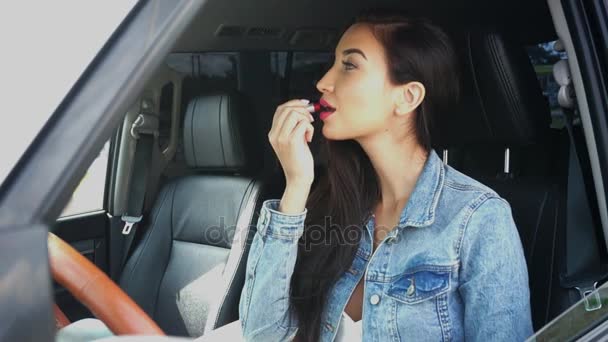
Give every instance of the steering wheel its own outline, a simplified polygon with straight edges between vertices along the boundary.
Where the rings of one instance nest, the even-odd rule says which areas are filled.
[[[116,284],[102,271],[68,244],[52,233],[48,234],[48,247],[50,266],[53,278],[83,304],[116,335],[165,335],[158,325]],[[55,319],[57,327],[60,328],[70,323],[68,318],[55,303],[54,308]]]

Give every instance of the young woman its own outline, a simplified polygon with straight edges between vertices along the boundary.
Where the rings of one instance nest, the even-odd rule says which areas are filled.
[[[264,202],[247,263],[246,278],[239,305],[240,321],[247,341],[357,341],[435,341],[439,340],[520,341],[532,334],[527,268],[521,244],[509,204],[489,188],[443,164],[430,145],[431,119],[448,112],[458,93],[458,81],[455,54],[446,34],[427,20],[383,15],[363,15],[345,31],[335,50],[335,62],[317,85],[327,110],[321,114],[323,142],[328,161],[326,172],[315,177],[312,155],[308,146],[314,133],[307,100],[293,100],[280,105],[275,112],[268,138],[283,168],[287,183],[282,198]]]

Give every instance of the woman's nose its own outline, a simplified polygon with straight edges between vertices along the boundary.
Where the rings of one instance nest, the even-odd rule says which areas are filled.
[[[326,72],[324,76],[317,82],[316,86],[318,90],[322,93],[324,93],[333,92],[334,88],[333,82],[331,80],[330,74],[331,70],[327,72]]]

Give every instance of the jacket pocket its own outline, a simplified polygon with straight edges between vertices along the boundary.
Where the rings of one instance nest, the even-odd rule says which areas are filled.
[[[426,266],[417,266],[396,277],[391,283],[387,290],[386,295],[406,304],[414,304],[423,302],[442,294],[446,293],[450,290],[451,284],[451,275],[453,271],[453,266],[424,265]]]

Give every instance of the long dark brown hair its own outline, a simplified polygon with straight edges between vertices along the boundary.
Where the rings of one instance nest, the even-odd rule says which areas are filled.
[[[335,283],[351,265],[360,242],[361,235],[366,233],[363,227],[381,196],[377,175],[367,155],[355,140],[333,141],[323,139],[321,148],[327,162],[324,172],[318,175],[306,204],[308,211],[303,235],[299,242],[297,260],[291,280],[290,306],[298,320],[299,329],[296,339],[301,342],[319,341],[322,323],[321,316],[330,290]],[[379,10],[371,10],[361,13],[354,22],[370,24],[377,39],[384,47],[389,77],[393,84],[405,84],[412,81],[420,81],[426,88],[425,98],[414,114],[412,129],[418,143],[428,152],[431,148],[432,118],[442,111],[442,106],[457,97],[458,89],[456,58],[451,42],[445,33],[427,19],[394,14]]]

